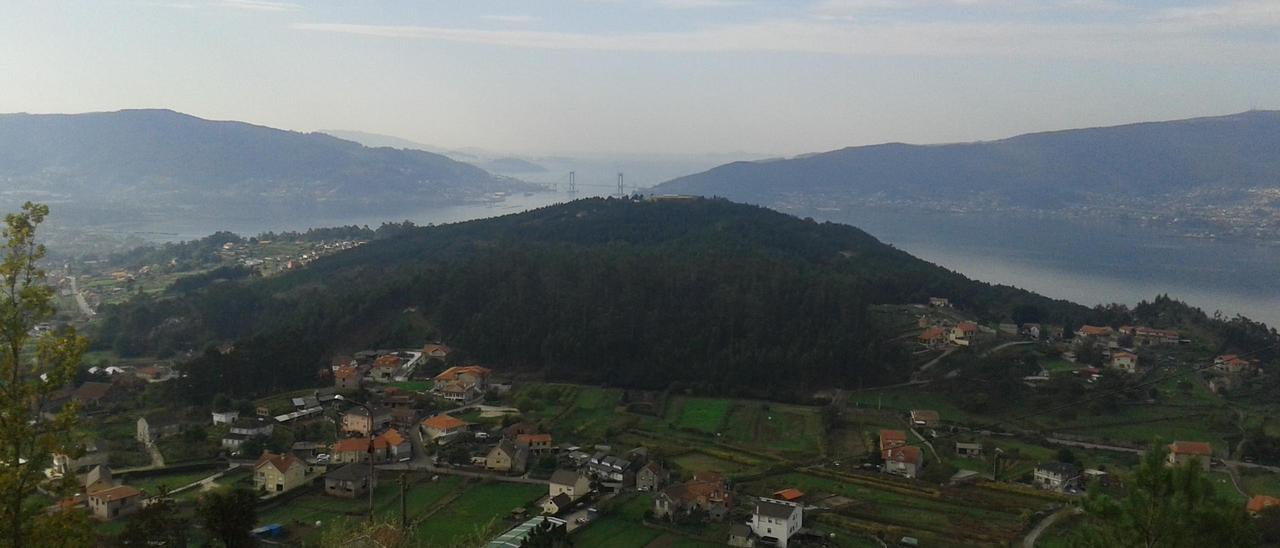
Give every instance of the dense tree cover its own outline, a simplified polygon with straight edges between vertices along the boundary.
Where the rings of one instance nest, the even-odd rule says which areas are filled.
[[[209,535],[225,548],[239,548],[257,545],[249,534],[257,522],[257,497],[253,491],[242,488],[224,488],[202,493],[197,506],[197,512],[202,524]]]
[[[494,219],[417,229],[317,261],[306,269],[277,278],[213,284],[183,296],[140,297],[107,311],[95,344],[129,355],[171,353],[235,339],[237,348],[228,354],[206,352],[187,366],[189,396],[205,401],[218,391],[237,397],[311,383],[327,355],[374,345],[419,344],[425,336],[439,336],[474,359],[499,367],[541,369],[551,378],[657,388],[677,381],[715,390],[774,397],[802,387],[882,383],[902,379],[904,357],[866,313],[870,304],[920,302],[939,294],[985,318],[1000,319],[1015,312],[1061,323],[1089,319],[1090,310],[1008,287],[984,285],[907,255],[850,226],[802,220],[761,208],[714,200],[663,202],[611,199],[590,199]],[[429,334],[403,320],[411,308],[426,317]]]
[[[1158,444],[1146,452],[1139,464],[1125,482],[1126,496],[1118,500],[1091,487],[1083,508],[1090,518],[1072,539],[1072,546],[1084,548],[1144,547],[1151,548],[1195,548],[1211,546],[1245,547],[1259,545],[1259,535],[1241,505],[1222,500],[1201,468],[1195,465],[1165,466],[1166,451]]]

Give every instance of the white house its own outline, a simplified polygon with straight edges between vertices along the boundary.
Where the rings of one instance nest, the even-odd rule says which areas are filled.
[[[798,504],[774,499],[760,498],[756,502],[750,525],[753,532],[765,542],[770,543],[782,548],[786,547],[790,538],[800,531],[802,527],[802,520],[803,510]]]
[[[212,419],[212,424],[216,425],[221,424],[230,424],[239,418],[239,411],[235,410],[230,410],[228,411],[215,411],[211,413]]]
[[[1050,462],[1039,465],[1035,468],[1033,482],[1035,486],[1045,490],[1058,491],[1064,491],[1079,488],[1081,473],[1078,467],[1070,463]]]

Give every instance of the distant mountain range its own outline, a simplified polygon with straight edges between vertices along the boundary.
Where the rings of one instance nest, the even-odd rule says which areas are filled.
[[[431,204],[449,204],[477,200],[496,191],[533,190],[531,185],[426,151],[368,147],[320,133],[298,133],[231,121],[211,121],[167,110],[129,110],[114,112],[60,115],[0,114],[0,204],[12,209],[12,203],[30,199],[53,203],[57,212],[95,211],[99,217],[141,215],[153,218],[202,216],[227,220],[266,215],[304,215],[321,212],[394,211]]]
[[[731,163],[655,186],[657,193],[713,195],[768,205],[837,206],[848,204],[923,206],[977,210],[1016,209],[1049,211],[1124,210],[1134,215],[1197,215],[1199,208],[1273,208],[1280,185],[1280,111],[1251,111],[1236,115],[1029,134],[996,141],[934,145],[886,144],[856,147],[780,160]]]
[[[398,137],[389,135],[349,130],[322,130],[322,132],[339,138],[357,142],[370,147],[386,147],[426,151],[446,156],[455,160],[475,164],[493,173],[512,175],[542,173],[547,171],[546,167],[525,159],[475,148],[451,149],[429,145]]]

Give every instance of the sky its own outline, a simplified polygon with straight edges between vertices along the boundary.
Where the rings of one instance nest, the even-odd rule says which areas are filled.
[[[788,1],[718,0],[315,0],[5,0],[0,12],[0,112],[76,112],[163,107],[213,119],[231,119],[302,131],[330,128],[387,134],[445,148],[471,147],[520,154],[614,153],[657,154],[745,153],[787,155],[890,141],[929,143],[995,139],[1025,132],[1232,113],[1254,108],[1280,109],[1280,0],[844,0]]]

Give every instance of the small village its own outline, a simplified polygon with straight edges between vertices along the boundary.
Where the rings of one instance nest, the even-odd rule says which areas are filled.
[[[440,546],[518,546],[530,532],[550,524],[584,546],[666,543],[745,546],[999,545],[1056,529],[1037,524],[1070,523],[1086,486],[1122,489],[1115,474],[1134,465],[1153,439],[1163,438],[1170,463],[1198,462],[1220,488],[1254,512],[1280,502],[1280,469],[1237,459],[1220,431],[1201,431],[1147,414],[1166,404],[1153,400],[1101,415],[1139,415],[1133,426],[1103,422],[1075,428],[1058,416],[1011,422],[962,409],[928,389],[934,381],[962,379],[968,370],[950,367],[950,356],[1019,353],[1038,367],[1019,377],[1029,391],[1068,382],[1087,392],[1104,384],[1176,372],[1176,380],[1159,384],[1198,401],[1217,401],[1264,378],[1259,362],[1240,355],[1201,356],[1183,333],[1138,326],[1080,326],[1065,338],[1063,326],[978,322],[939,297],[927,303],[886,308],[913,347],[912,380],[900,386],[821,392],[808,402],[782,403],[701,396],[676,388],[654,391],[560,384],[504,375],[502,368],[458,361],[454,350],[438,342],[411,349],[364,350],[318,367],[317,386],[249,401],[216,398],[211,408],[156,407],[147,400],[148,388],[181,375],[170,364],[94,365],[83,372],[83,381],[48,403],[50,411],[69,401],[78,402],[91,431],[81,456],[55,455],[49,479],[74,476],[81,493],[56,505],[84,505],[110,534],[132,513],[160,499],[188,504],[204,491],[225,485],[248,487],[260,496],[256,537],[267,543],[307,546],[334,520],[382,518],[416,529]]]

